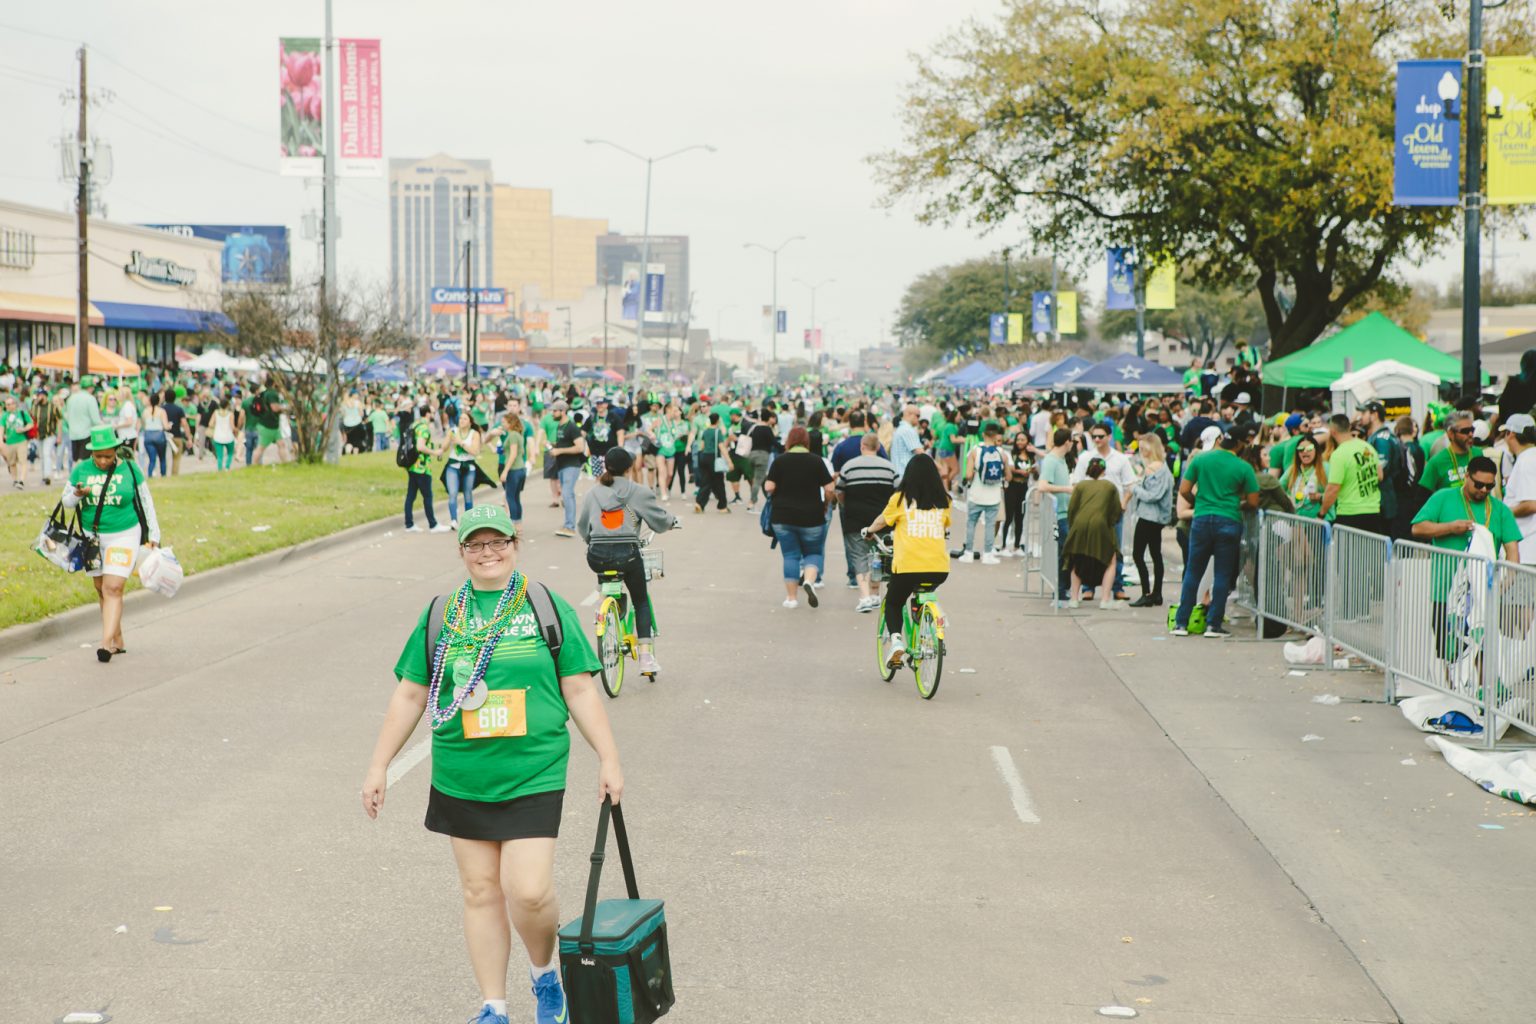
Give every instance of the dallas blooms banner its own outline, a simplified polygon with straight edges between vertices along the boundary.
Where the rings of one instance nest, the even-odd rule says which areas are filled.
[[[283,175],[320,177],[323,173],[323,124],[324,90],[322,80],[323,63],[320,40],[316,38],[280,37],[280,126],[281,152],[280,171]]]
[[[338,106],[340,118],[337,124],[338,133],[337,174],[349,177],[383,177],[382,115],[380,43],[378,39],[341,39],[336,42],[339,52],[338,89]]]

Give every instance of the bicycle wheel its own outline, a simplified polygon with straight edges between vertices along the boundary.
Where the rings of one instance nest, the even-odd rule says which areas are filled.
[[[893,679],[896,669],[887,663],[884,647],[885,631],[884,627],[885,617],[885,603],[883,598],[876,612],[877,626],[875,633],[876,639],[876,657],[879,674],[883,681],[889,682]]]
[[[921,610],[916,632],[917,645],[911,657],[918,691],[924,699],[932,699],[938,690],[941,677],[944,653],[944,642],[939,624],[940,612],[935,604],[923,604]]]
[[[623,625],[617,602],[610,597],[603,603],[598,617],[600,668],[602,685],[610,698],[617,698],[623,683],[625,648],[623,634]]]

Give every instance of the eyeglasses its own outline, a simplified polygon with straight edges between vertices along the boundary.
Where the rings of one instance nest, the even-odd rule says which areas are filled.
[[[1484,481],[1469,477],[1467,483],[1476,490],[1485,491],[1491,490],[1494,486],[1494,481],[1490,480]]]
[[[488,548],[492,551],[498,553],[504,552],[513,542],[513,538],[503,537],[485,541],[471,541],[461,545],[462,550],[466,553],[472,555],[478,555]]]

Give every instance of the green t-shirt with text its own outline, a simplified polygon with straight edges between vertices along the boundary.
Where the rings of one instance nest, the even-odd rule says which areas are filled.
[[[115,533],[139,527],[140,523],[133,501],[136,490],[143,478],[135,464],[121,460],[114,466],[111,475],[97,468],[93,460],[88,458],[76,464],[70,475],[70,485],[86,487],[88,493],[81,501],[79,509],[85,530],[91,531],[95,523],[98,503],[101,509],[99,532],[103,534]]]
[[[1379,514],[1381,510],[1379,467],[1379,456],[1370,444],[1358,438],[1353,438],[1337,447],[1329,458],[1326,469],[1327,484],[1340,486],[1334,510],[1340,516]]]
[[[1483,449],[1472,445],[1468,454],[1458,455],[1448,445],[1428,460],[1420,477],[1419,486],[1432,493],[1447,488],[1460,488],[1468,465],[1471,459],[1484,455]]]

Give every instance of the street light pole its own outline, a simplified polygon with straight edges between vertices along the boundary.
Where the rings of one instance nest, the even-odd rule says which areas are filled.
[[[815,284],[796,278],[795,282],[807,287],[811,294],[811,326],[812,336],[815,340],[818,326],[816,310],[817,306],[817,293],[820,288],[829,284],[835,283],[836,279],[826,279]],[[817,338],[817,361],[819,364],[822,351]]]
[[[567,306],[556,307],[556,312],[564,312],[566,320],[565,330],[568,350],[568,374],[574,374],[574,349],[572,337],[571,307]]]
[[[1461,374],[1463,398],[1480,395],[1480,298],[1481,276],[1480,253],[1480,216],[1484,198],[1482,190],[1483,106],[1483,80],[1485,57],[1482,47],[1482,19],[1484,4],[1481,0],[1469,0],[1469,47],[1466,59],[1466,87],[1461,113],[1466,122],[1467,149],[1464,166],[1464,251]]]
[[[788,245],[797,240],[804,240],[806,236],[793,236],[782,242],[779,246],[772,248],[753,242],[745,243],[743,248],[757,248],[769,253],[772,257],[772,302],[770,318],[771,356],[771,363],[777,370],[777,342],[779,309],[777,303],[777,262],[779,252]]]
[[[583,141],[589,145],[596,144],[608,146],[646,163],[646,183],[639,290],[636,309],[636,338],[633,364],[634,382],[638,386],[643,376],[646,294],[648,287],[649,243],[649,223],[652,171],[654,163],[698,148],[713,153],[717,148],[708,144],[695,144],[658,156],[645,156],[605,139],[589,138]]]
[[[722,336],[723,326],[723,315],[727,311],[738,308],[734,303],[717,310],[717,330],[711,339],[710,352],[712,361],[714,365],[715,387],[718,388],[720,384],[720,361],[716,346]]]

